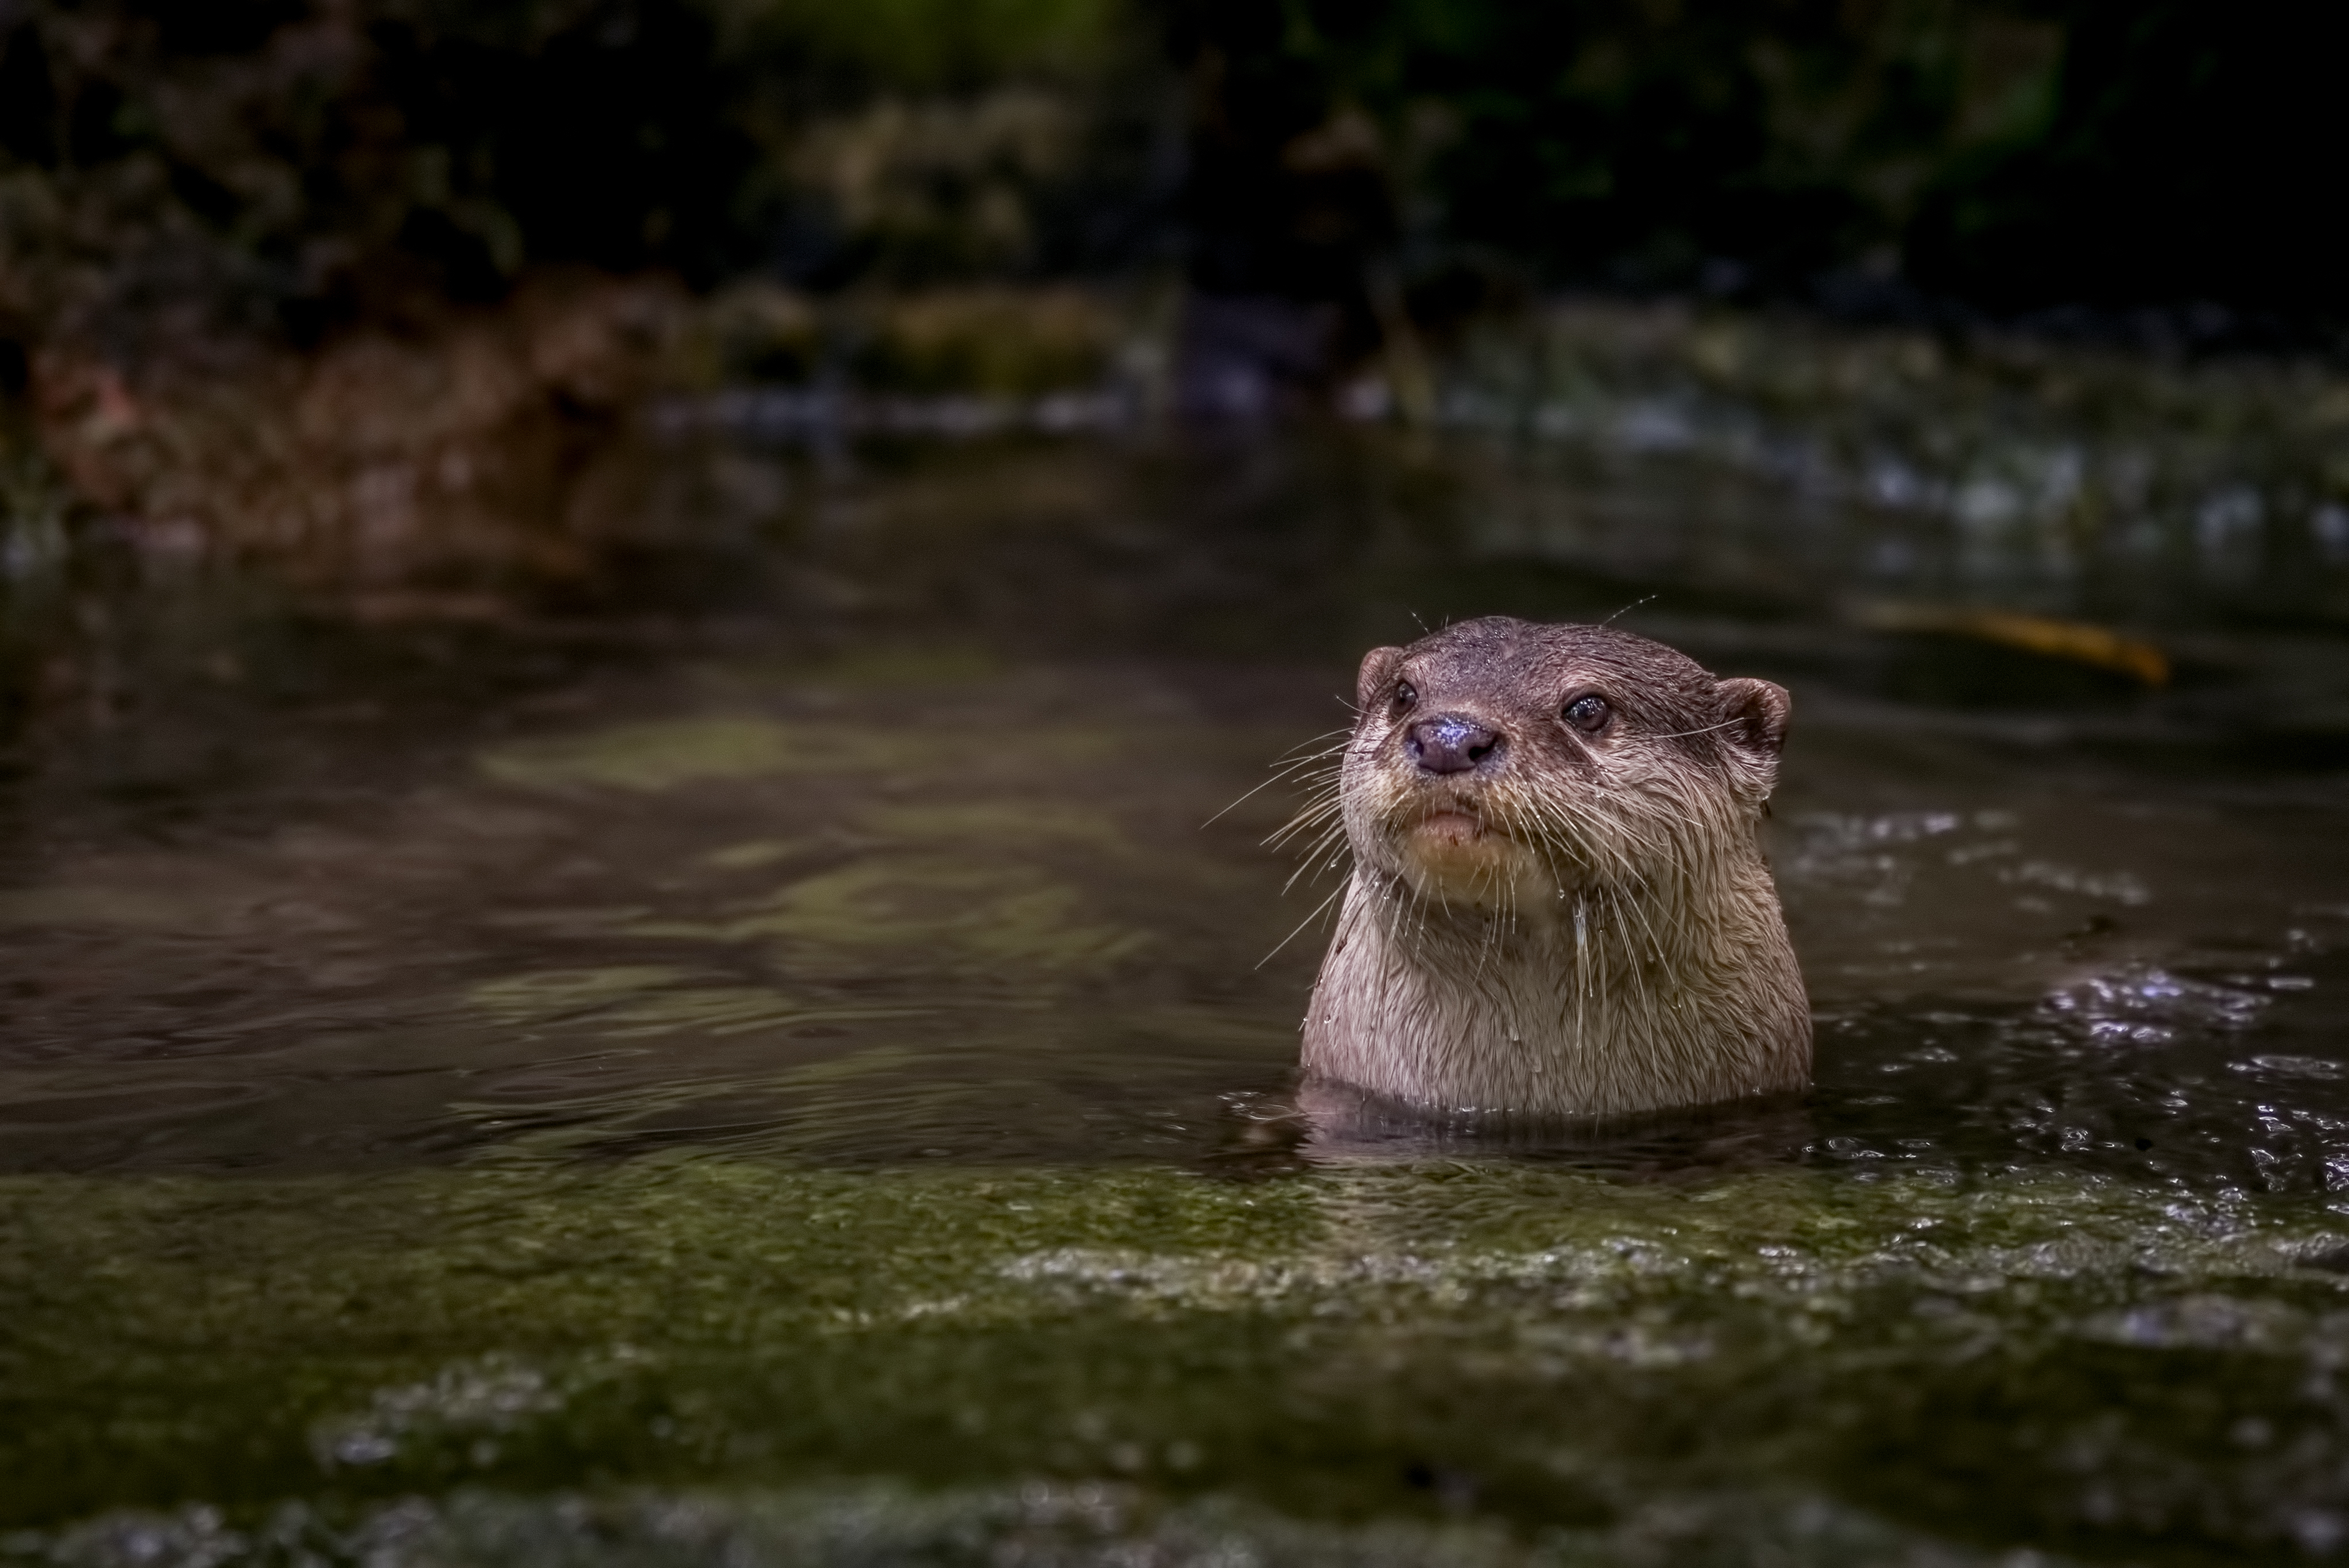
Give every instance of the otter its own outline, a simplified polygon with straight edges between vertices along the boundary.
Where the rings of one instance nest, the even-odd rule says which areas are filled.
[[[1619,630],[1490,617],[1456,624],[1404,647],[1378,647],[1360,665],[1356,722],[1329,794],[1299,820],[1350,845],[1353,865],[1302,1033],[1307,1082],[1333,1080],[1421,1112],[1606,1117],[1798,1089],[1808,1080],[1812,1024],[1803,983],[1758,835],[1792,712],[1788,693],[1766,680],[1715,677],[1675,649]]]

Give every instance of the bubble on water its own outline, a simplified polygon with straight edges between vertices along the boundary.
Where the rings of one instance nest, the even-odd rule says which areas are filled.
[[[394,1439],[383,1433],[368,1430],[357,1430],[346,1433],[333,1439],[330,1446],[331,1458],[336,1462],[355,1466],[366,1466],[379,1463],[393,1458],[398,1453],[398,1443]]]
[[[2125,872],[2096,873],[2047,861],[2033,860],[2015,867],[2002,869],[1996,874],[2002,882],[2036,885],[2064,892],[2118,903],[2132,907],[2149,903],[2152,894],[2139,879]]]
[[[2209,1031],[2238,1032],[2249,1026],[2271,1003],[2268,995],[2245,989],[2181,977],[2158,966],[2135,966],[2113,973],[2091,975],[2048,994],[2040,1006],[2044,1016],[2098,1044],[2167,1045],[2186,1034]]]
[[[2331,1080],[2344,1077],[2343,1064],[2323,1058],[2282,1055],[2261,1055],[2229,1064],[2230,1069],[2238,1073],[2257,1074],[2291,1078]]]
[[[2349,1536],[2349,1520],[2336,1511],[2311,1509],[2298,1511],[2292,1520],[2292,1533],[2302,1549],[2312,1555],[2328,1555]]]
[[[862,1568],[884,1563],[986,1561],[1009,1568],[1397,1568],[1433,1563],[1453,1568],[1540,1568],[1543,1564],[1737,1561],[1882,1564],[1889,1568],[2055,1568],[2062,1560],[2028,1549],[1992,1553],[1940,1539],[1799,1489],[1695,1491],[1629,1496],[1600,1522],[1555,1522],[1528,1542],[1491,1518],[1329,1520],[1294,1516],[1219,1492],[1168,1503],[1123,1481],[1032,1480],[1010,1488],[966,1487],[922,1491],[892,1483],[850,1482],[725,1495],[650,1493],[509,1496],[481,1491],[373,1505],[347,1531],[335,1530],[301,1504],[281,1509],[256,1540],[219,1530],[214,1511],[198,1508],[168,1516],[122,1511],[45,1541],[31,1560],[86,1568],[229,1568],[230,1564],[358,1563],[372,1568],[419,1568],[440,1563],[571,1563],[576,1568],[685,1563],[725,1563],[730,1568]],[[1426,1486],[1454,1513],[1475,1508],[1477,1477],[1445,1466],[1413,1462],[1405,1481]],[[2302,1545],[2320,1539],[2326,1512],[2296,1514],[2293,1533]]]
[[[2311,519],[2311,532],[2324,555],[2333,562],[2349,561],[2349,508],[2337,503],[2328,503],[2316,509]]]
[[[411,1439],[463,1436],[474,1439],[470,1450],[478,1453],[488,1436],[513,1432],[530,1421],[560,1408],[564,1400],[541,1371],[501,1355],[446,1367],[428,1381],[376,1390],[365,1411],[321,1421],[313,1429],[312,1451],[323,1467],[367,1466],[389,1461]],[[486,1451],[491,1461],[499,1451],[492,1443]]]

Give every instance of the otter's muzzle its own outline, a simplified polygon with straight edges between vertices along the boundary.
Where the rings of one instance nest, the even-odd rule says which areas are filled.
[[[1404,752],[1422,772],[1439,776],[1472,771],[1490,759],[1495,761],[1506,748],[1502,735],[1464,715],[1448,714],[1429,718],[1412,727],[1404,740]]]

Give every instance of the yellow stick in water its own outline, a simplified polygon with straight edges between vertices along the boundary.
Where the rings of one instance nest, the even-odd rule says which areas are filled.
[[[2151,687],[2165,686],[2172,672],[2168,656],[2156,645],[2096,624],[1983,608],[1878,602],[1860,606],[1853,617],[1857,624],[1878,631],[1944,634],[1971,637],[2049,657],[2065,659],[2128,676]]]

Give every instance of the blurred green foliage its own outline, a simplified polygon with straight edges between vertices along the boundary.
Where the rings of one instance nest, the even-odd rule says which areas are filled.
[[[1081,264],[1059,221],[1091,205],[1051,191],[1109,185],[1092,167],[1104,99],[1132,58],[1155,58],[1118,0],[882,0],[849,5],[793,0],[375,0],[316,7],[295,0],[37,0],[0,9],[0,338],[34,343],[64,335],[134,356],[160,333],[183,351],[190,329],[283,329],[302,342],[356,320],[393,320],[441,302],[498,298],[530,264],[672,269],[702,286],[767,264],[806,283],[1008,274]]]
[[[93,339],[113,357],[204,331],[283,330],[296,342],[440,301],[497,298],[532,263],[672,269],[700,286],[757,270],[815,289],[1095,273],[1185,256],[1195,282],[1217,292],[1361,300],[1367,273],[1402,275],[1424,315],[1494,304],[1495,288],[1594,284],[1767,299],[1818,293],[1847,304],[1905,290],[2011,309],[2209,300],[2302,315],[2332,314],[2344,270],[2331,220],[2349,163],[2326,73],[2349,44],[2349,12],[2256,0],[13,0],[0,6],[0,340]]]
[[[2191,0],[1569,0],[1535,5],[1506,0],[1169,0],[1177,49],[1215,103],[1203,134],[1299,166],[1299,133],[1352,108],[1373,120],[1402,233],[1430,257],[1480,246],[1543,280],[1784,297],[1837,275],[1847,297],[1896,282],[2003,309],[2205,300],[2301,312],[2331,308],[2344,272],[2334,222],[2349,142],[2328,77],[2349,46],[2349,14],[2333,7]]]
[[[984,90],[1007,76],[1031,74],[1085,75],[1096,70],[1117,43],[1125,17],[1118,0],[868,0],[854,5],[835,0],[709,0],[730,54],[773,65],[792,64],[837,90],[921,92]],[[771,80],[766,86],[806,88],[805,77],[787,83]]]

